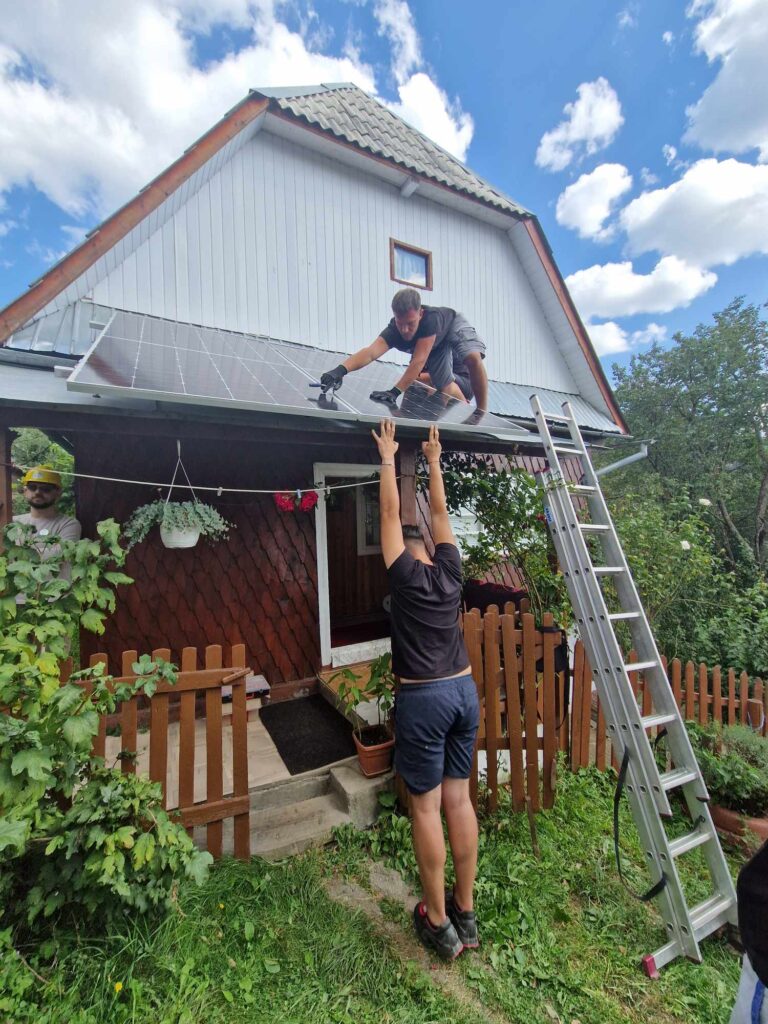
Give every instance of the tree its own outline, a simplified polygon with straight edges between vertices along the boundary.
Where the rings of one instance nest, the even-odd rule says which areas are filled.
[[[679,485],[690,489],[692,497],[709,503],[729,565],[748,583],[765,576],[768,563],[768,537],[765,532],[768,506],[768,325],[754,304],[745,305],[743,298],[737,298],[714,317],[713,325],[700,324],[690,336],[675,334],[673,347],[665,350],[655,343],[647,352],[633,356],[627,369],[613,365],[617,399],[635,437],[654,440],[648,460],[670,486]]]

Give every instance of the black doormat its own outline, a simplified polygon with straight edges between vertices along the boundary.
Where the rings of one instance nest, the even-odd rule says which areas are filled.
[[[259,712],[262,721],[291,775],[309,771],[354,755],[356,750],[352,736],[352,725],[320,695],[316,694],[305,698],[284,701],[262,707]]]

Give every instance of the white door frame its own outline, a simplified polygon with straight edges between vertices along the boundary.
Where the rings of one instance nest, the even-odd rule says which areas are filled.
[[[316,533],[317,567],[319,622],[321,664],[325,666],[330,665],[332,661],[327,534],[326,493],[323,489],[320,493],[315,517]],[[314,463],[313,478],[318,487],[324,487],[327,477],[365,478],[380,473],[380,464]]]

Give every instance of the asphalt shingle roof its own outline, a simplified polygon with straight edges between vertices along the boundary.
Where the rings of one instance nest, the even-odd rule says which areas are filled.
[[[375,155],[393,161],[406,169],[426,177],[508,213],[530,215],[528,211],[478,176],[463,164],[354,84],[342,83],[294,89],[256,89],[255,92],[271,99],[280,109]]]

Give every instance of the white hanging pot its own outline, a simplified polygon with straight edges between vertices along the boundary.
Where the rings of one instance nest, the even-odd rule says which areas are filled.
[[[198,542],[200,535],[200,529],[186,529],[170,528],[161,524],[160,529],[161,540],[164,546],[171,549],[186,548],[194,547]]]

